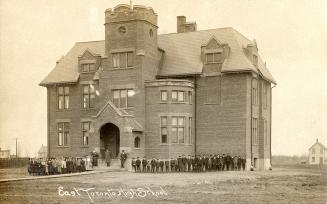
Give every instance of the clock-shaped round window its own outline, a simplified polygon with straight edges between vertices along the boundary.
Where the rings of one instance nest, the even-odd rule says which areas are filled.
[[[125,34],[126,32],[126,27],[125,26],[121,26],[118,28],[118,32],[121,34]]]

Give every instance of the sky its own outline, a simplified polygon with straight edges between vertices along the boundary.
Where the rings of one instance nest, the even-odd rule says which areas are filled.
[[[185,15],[188,21],[196,21],[198,30],[203,30],[224,27],[233,27],[251,40],[256,39],[260,55],[278,83],[273,89],[272,110],[272,154],[277,155],[299,155],[307,153],[309,148],[317,139],[327,147],[327,9],[327,0],[276,0],[272,1],[264,0],[191,0],[133,0],[133,4],[151,6],[158,15],[159,34],[176,32],[176,16]],[[129,4],[130,0],[58,0],[54,1],[34,0],[0,0],[0,148],[15,151],[15,138],[18,138],[18,151],[21,156],[34,156],[42,144],[46,145],[47,131],[47,105],[46,88],[37,86],[54,67],[57,60],[68,52],[75,42],[99,40],[104,40],[104,10],[120,4]]]

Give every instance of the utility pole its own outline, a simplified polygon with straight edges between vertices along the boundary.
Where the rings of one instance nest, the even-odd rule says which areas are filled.
[[[17,152],[18,154],[17,145],[17,136],[16,138],[16,158],[18,158]]]

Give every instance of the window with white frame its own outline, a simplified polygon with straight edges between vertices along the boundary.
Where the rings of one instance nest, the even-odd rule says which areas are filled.
[[[58,109],[60,110],[65,109],[69,109],[69,87],[65,86],[66,87],[59,87],[57,88],[58,98]]]
[[[113,53],[112,56],[112,64],[113,68],[128,68],[133,67],[133,61],[134,55],[133,57],[133,52],[121,52],[119,53]]]
[[[254,145],[258,145],[259,141],[258,134],[258,119],[253,117],[252,120],[252,144]]]
[[[192,117],[189,117],[189,144],[192,144]]]
[[[90,72],[94,72],[96,68],[95,67],[95,63],[84,63],[82,64],[81,65],[81,72],[86,73]]]
[[[213,53],[206,53],[206,63],[208,64],[217,63],[221,62],[222,58],[222,53],[220,52],[215,52]]]
[[[133,107],[134,105],[134,97],[135,93],[133,89],[119,89],[117,90],[113,90],[113,103],[114,103],[116,107],[121,108],[126,108]]]
[[[185,100],[184,95],[184,91],[172,91],[172,101],[175,102],[184,102]]]
[[[184,143],[185,141],[185,133],[184,135],[185,129],[185,117],[181,116],[173,116],[172,119],[172,143]]]
[[[61,123],[57,123],[58,142],[58,146],[68,146],[68,140],[70,128],[70,124],[67,122],[59,122]]]
[[[89,138],[90,124],[92,123],[88,122],[82,122],[82,145],[89,145]]]
[[[258,105],[258,86],[257,79],[253,79],[252,82],[252,105]]]
[[[95,104],[95,88],[93,84],[86,84],[88,85],[83,85],[83,91],[82,95],[83,101],[82,105],[83,109],[94,108]]]
[[[162,144],[166,144],[168,141],[168,135],[167,120],[167,116],[161,116],[160,119],[160,125],[161,129],[160,132],[161,130],[160,136],[161,134],[161,142]]]
[[[269,144],[268,143],[268,130],[267,121],[268,120],[264,119],[264,135],[265,145]]]
[[[266,108],[267,108],[268,102],[268,95],[267,91],[268,87],[267,83],[264,81],[262,81],[262,99],[263,107]]]
[[[168,94],[167,90],[162,90],[160,93],[160,98],[161,102],[167,102],[168,100]]]

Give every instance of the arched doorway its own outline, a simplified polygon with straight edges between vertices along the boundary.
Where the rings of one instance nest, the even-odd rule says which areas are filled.
[[[108,147],[109,151],[110,149],[111,155],[114,159],[115,158],[117,157],[119,153],[120,141],[120,135],[119,128],[115,125],[111,123],[107,123],[101,127],[100,130],[100,138],[101,144],[100,148],[101,158],[105,158],[105,151]]]

